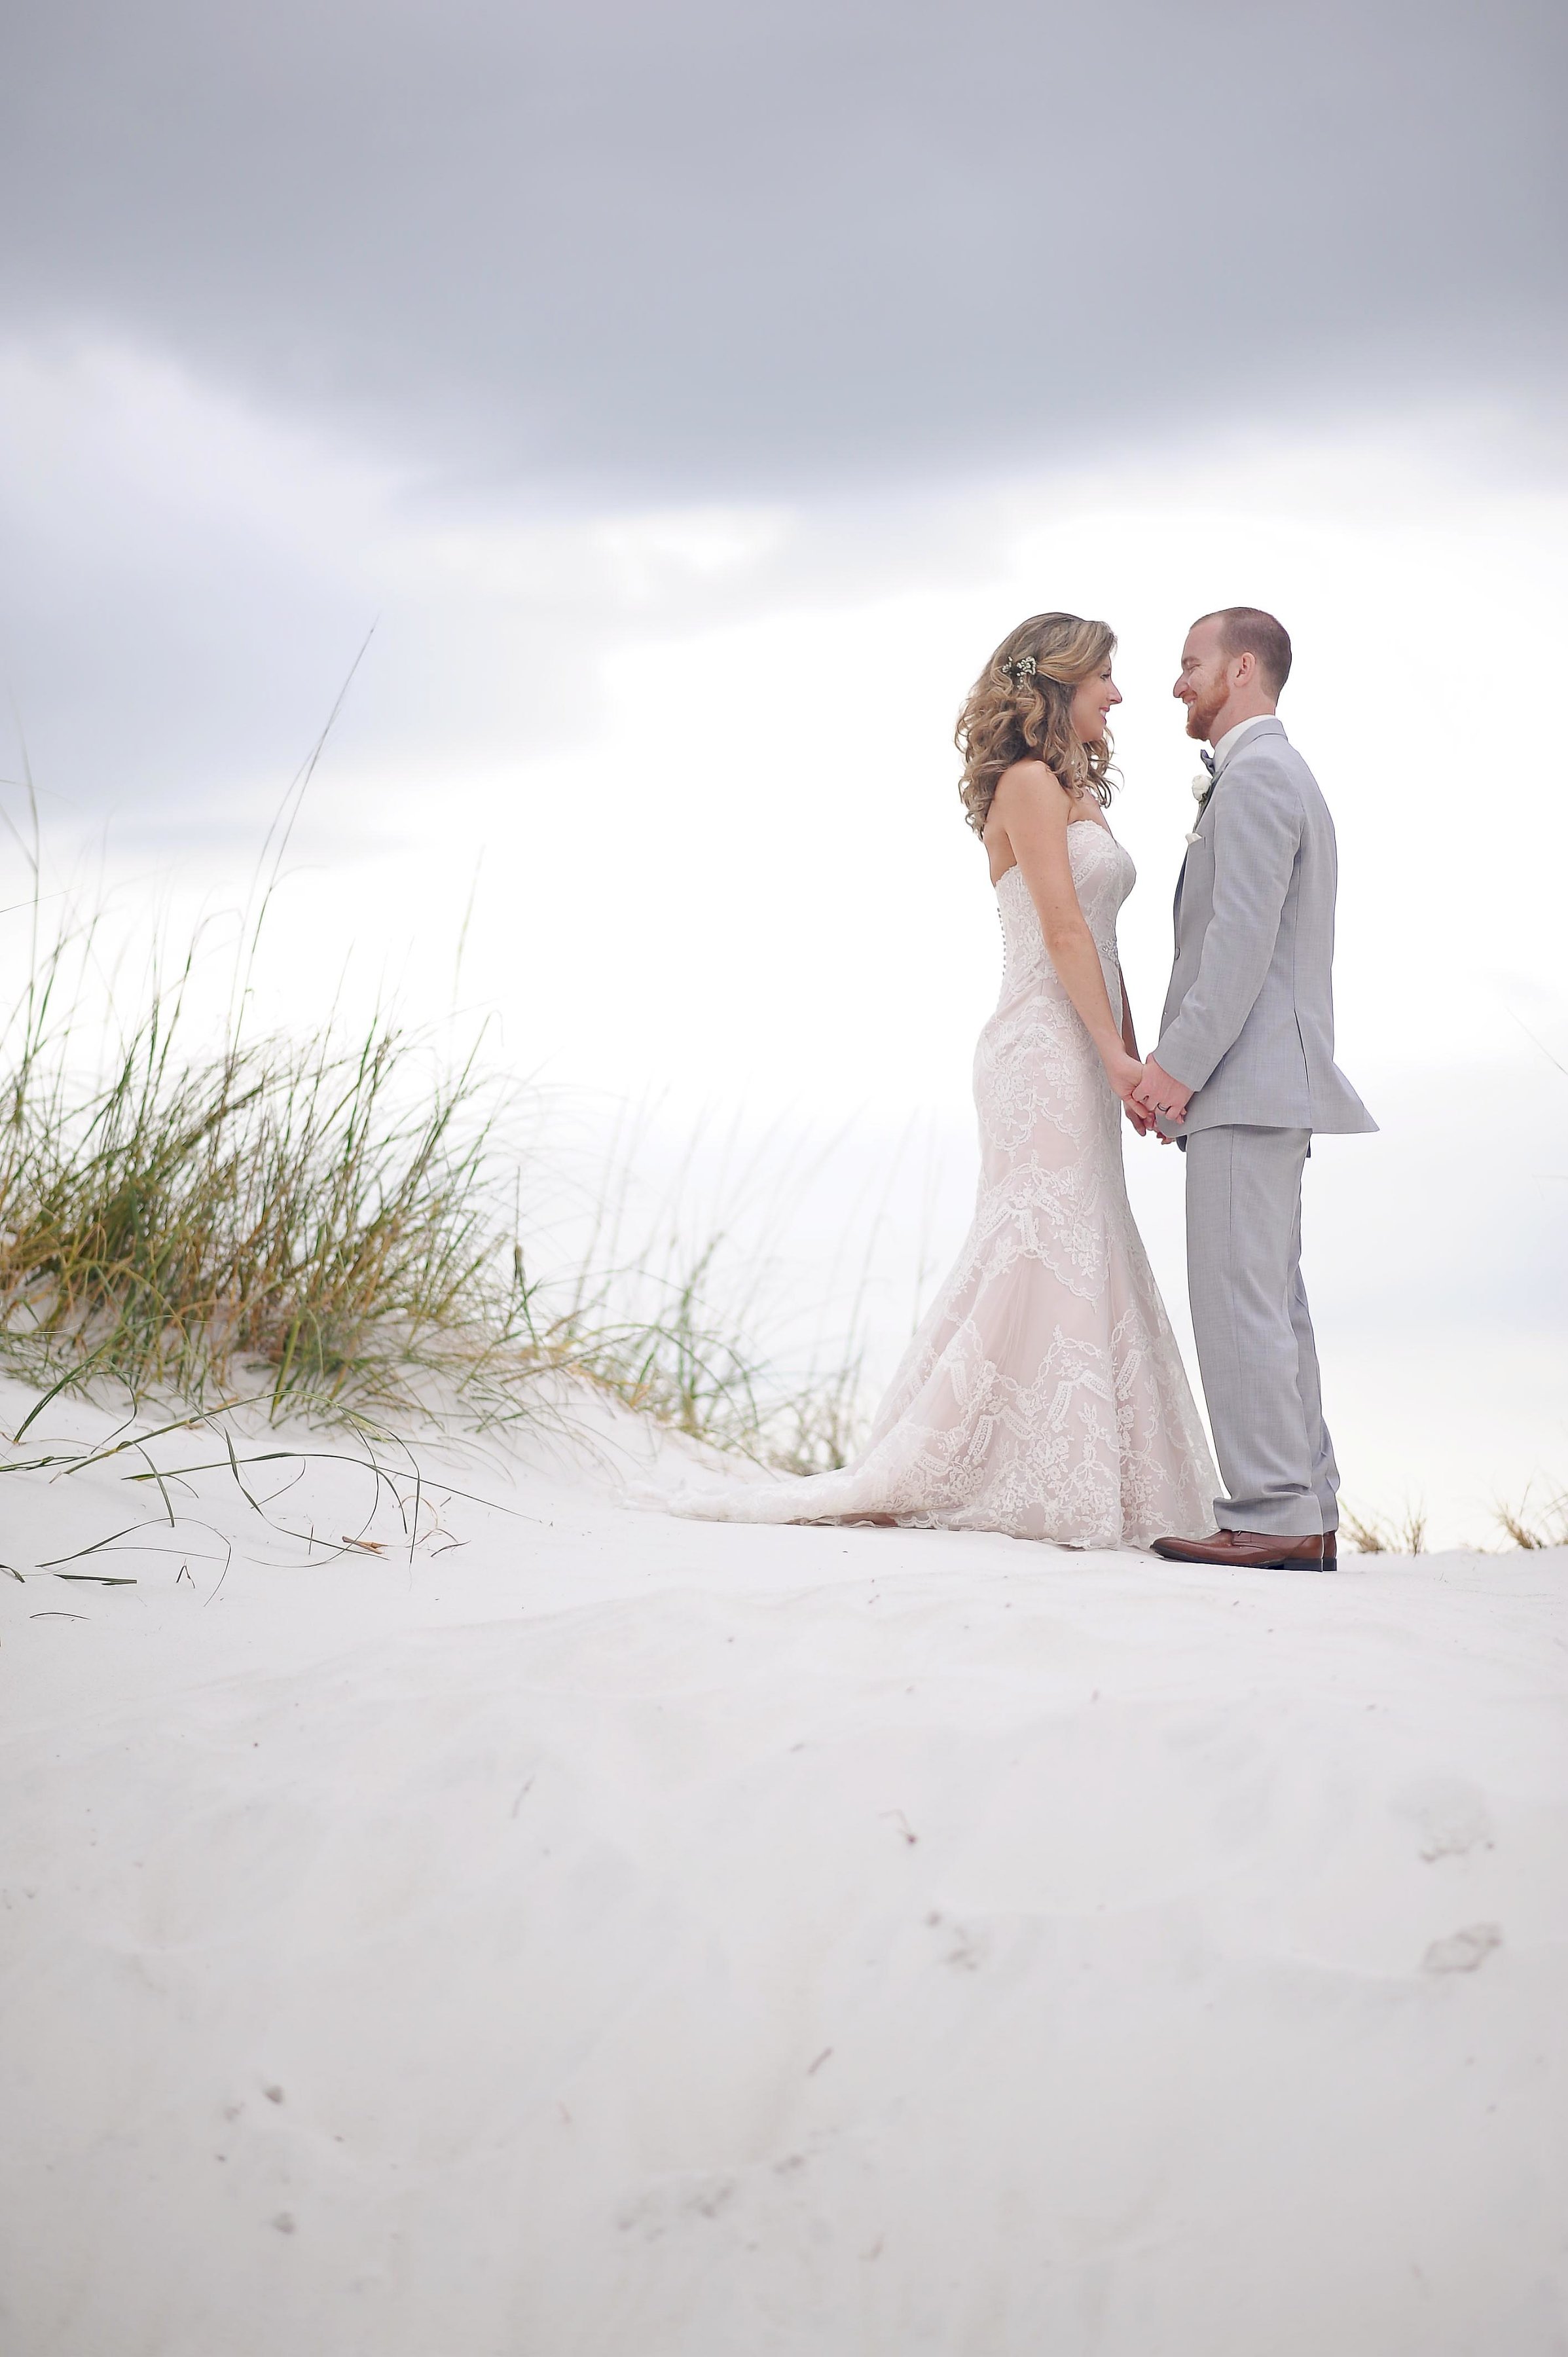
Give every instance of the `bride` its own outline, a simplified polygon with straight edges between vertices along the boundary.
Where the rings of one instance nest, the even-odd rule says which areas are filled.
[[[1131,1100],[1143,1071],[1119,963],[1115,920],[1135,873],[1103,817],[1111,797],[1109,711],[1122,700],[1112,673],[1115,638],[1104,623],[1053,612],[1021,622],[998,647],[967,698],[957,729],[964,810],[986,853],[1003,929],[1004,967],[999,1003],[979,1039],[974,1065],[982,1167],[974,1219],[957,1264],[906,1352],[857,1463],[843,1470],[705,1490],[690,1485],[665,1504],[688,1517],[761,1522],[861,1522],[997,1532],[1077,1547],[1113,1548],[1208,1530],[1218,1482],[1180,1357],[1128,1202],[1122,1162],[1120,1111],[1143,1135],[1149,1124]]]

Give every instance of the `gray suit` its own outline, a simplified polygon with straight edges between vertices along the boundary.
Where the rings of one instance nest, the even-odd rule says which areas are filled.
[[[1175,902],[1176,957],[1155,1059],[1193,1092],[1185,1121],[1189,1291],[1204,1389],[1227,1496],[1215,1501],[1219,1526],[1296,1536],[1337,1528],[1338,1475],[1322,1416],[1316,1349],[1300,1269],[1301,1176],[1312,1133],[1374,1131],[1376,1125],[1335,1064],[1332,986],[1337,862],[1334,825],[1315,779],[1276,718],[1262,718],[1228,749],[1184,862]]]

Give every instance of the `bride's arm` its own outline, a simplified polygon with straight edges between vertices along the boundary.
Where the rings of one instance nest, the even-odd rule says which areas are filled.
[[[1121,1035],[1127,1054],[1143,1068],[1139,1055],[1134,1025],[1123,972],[1118,963],[1118,974],[1122,1011]],[[1153,1125],[1153,1121],[1131,1097],[1124,1097],[1123,1107],[1128,1119],[1140,1137],[1146,1135]]]
[[[1072,877],[1068,843],[1069,800],[1053,773],[1043,762],[1030,761],[1008,770],[998,784],[993,804],[994,818],[1004,830],[1034,901],[1050,962],[1088,1031],[1118,1095],[1125,1100],[1141,1079],[1142,1066],[1126,1044],[1112,1007],[1098,952],[1081,911]]]

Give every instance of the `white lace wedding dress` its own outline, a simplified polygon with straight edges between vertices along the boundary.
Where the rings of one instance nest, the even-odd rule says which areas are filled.
[[[1016,866],[996,884],[1005,953],[1000,1003],[980,1036],[973,1070],[983,1160],[974,1220],[956,1265],[904,1356],[859,1461],[842,1471],[711,1487],[690,1484],[659,1501],[669,1511],[696,1518],[776,1523],[891,1518],[906,1526],[993,1531],[1078,1547],[1112,1548],[1208,1531],[1219,1484],[1173,1334],[1129,1206],[1122,1162],[1122,1109],[1082,1023],[1048,960],[1033,899]],[[1130,856],[1101,823],[1079,820],[1067,833],[1074,884],[1120,1014],[1116,916],[1136,877]]]

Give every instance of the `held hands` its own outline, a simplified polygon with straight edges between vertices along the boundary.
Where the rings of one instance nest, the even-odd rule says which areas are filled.
[[[1156,1126],[1158,1117],[1178,1125],[1185,1116],[1192,1091],[1165,1072],[1154,1057],[1142,1063],[1133,1056],[1121,1050],[1106,1060],[1108,1076],[1122,1103],[1128,1120],[1140,1138],[1155,1130],[1163,1145],[1171,1142]]]
[[[1185,1118],[1192,1091],[1164,1070],[1153,1056],[1146,1060],[1135,1089],[1124,1096],[1130,1118],[1134,1118],[1134,1108],[1144,1115],[1145,1127],[1153,1126],[1157,1115],[1176,1125]]]

